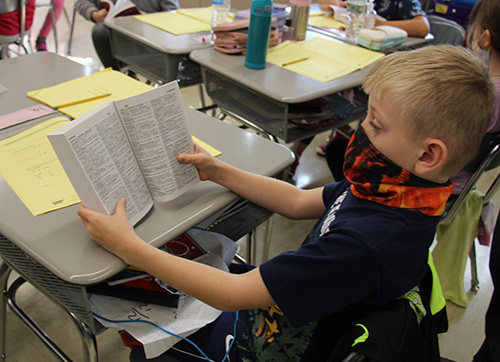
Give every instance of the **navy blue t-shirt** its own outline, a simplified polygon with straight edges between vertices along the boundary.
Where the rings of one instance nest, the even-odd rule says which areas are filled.
[[[417,0],[375,0],[375,9],[377,12],[377,14],[383,17],[388,20],[408,20],[420,15],[426,15],[421,6],[420,2]]]
[[[260,361],[299,361],[310,341],[319,320],[354,304],[370,306],[384,305],[402,295],[420,282],[427,271],[428,252],[433,240],[439,217],[432,217],[413,210],[394,208],[357,198],[351,193],[349,182],[344,181],[325,186],[323,198],[327,210],[298,251],[286,252],[260,265],[260,271],[267,288],[277,305],[266,310],[247,311],[241,326],[242,339],[238,338],[238,346]]]

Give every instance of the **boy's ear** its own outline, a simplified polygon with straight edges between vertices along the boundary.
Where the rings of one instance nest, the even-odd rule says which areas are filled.
[[[421,177],[428,178],[430,177],[433,178],[440,175],[440,171],[446,162],[448,155],[448,149],[444,142],[438,139],[433,138],[425,140],[425,146],[415,164],[414,170],[415,174]]]

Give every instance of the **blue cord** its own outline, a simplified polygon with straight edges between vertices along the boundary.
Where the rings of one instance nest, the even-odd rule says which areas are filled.
[[[96,313],[92,312],[94,316],[103,320],[110,323],[126,324],[127,323],[143,323],[151,325],[172,336],[174,336],[186,341],[196,348],[200,353],[208,362],[212,362],[212,360],[193,342],[187,338],[183,336],[176,334],[165,329],[150,321],[138,320],[133,321],[127,320],[112,320],[101,316]],[[239,313],[240,312],[236,311],[236,316],[234,325],[233,338],[230,344],[228,349],[225,354],[221,362],[224,362],[227,358],[230,351],[235,341],[236,337],[236,330]]]

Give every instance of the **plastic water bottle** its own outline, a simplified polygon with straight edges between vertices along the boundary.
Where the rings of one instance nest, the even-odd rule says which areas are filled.
[[[245,66],[252,69],[264,69],[266,66],[266,59],[269,42],[269,38],[271,23],[273,8],[273,4],[272,0],[252,0],[250,19],[246,52],[245,61]]]
[[[230,0],[212,0],[212,10],[211,29],[211,33],[213,28],[220,24],[225,23],[230,21],[229,17],[230,7]]]
[[[369,0],[367,3],[366,13],[365,22],[365,28],[373,28],[375,25],[376,16],[377,12],[374,8],[375,5],[373,0]]]
[[[367,8],[366,0],[348,0],[347,7],[347,15],[349,20],[349,24],[346,30],[346,41],[351,44],[356,44],[357,40],[357,36],[359,32],[364,26],[364,20],[366,12],[366,6]]]

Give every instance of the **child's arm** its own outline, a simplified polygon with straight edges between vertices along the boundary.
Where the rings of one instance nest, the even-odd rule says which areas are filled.
[[[375,26],[383,25],[387,25],[396,27],[405,30],[408,34],[408,36],[415,37],[425,37],[429,32],[430,26],[426,17],[422,15],[420,15],[411,19],[405,20],[401,20],[383,21],[376,19]]]
[[[275,304],[264,283],[258,268],[244,274],[232,274],[195,262],[168,254],[146,243],[136,235],[126,216],[125,200],[121,199],[117,204],[116,213],[111,217],[88,209],[80,205],[78,212],[94,241],[119,257],[125,262],[143,270],[156,277],[175,288],[204,302],[220,310],[227,311],[267,307]]]
[[[192,163],[197,167],[202,180],[210,180],[219,184],[227,188],[241,196],[267,209],[292,219],[308,219],[319,218],[325,210],[325,208],[322,197],[323,188],[319,188],[310,190],[303,190],[283,181],[250,173],[229,165],[211,156],[199,146],[195,145],[195,154],[181,154],[177,157],[180,163]]]

